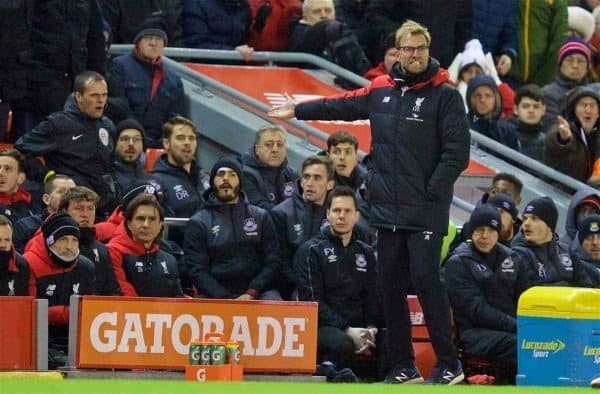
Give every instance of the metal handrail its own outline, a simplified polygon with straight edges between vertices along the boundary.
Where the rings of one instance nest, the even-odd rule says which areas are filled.
[[[312,54],[292,52],[277,52],[259,51],[252,54],[252,61],[261,62],[265,62],[272,66],[273,62],[294,63],[307,63],[328,71],[337,76],[339,76],[360,86],[365,86],[369,85],[370,81],[321,57]],[[234,50],[193,49],[189,48],[167,47],[164,51],[164,55],[168,57],[179,58],[236,61],[245,61],[240,53]],[[132,49],[134,45],[119,44],[110,46],[109,54],[122,54],[129,53]]]
[[[550,167],[519,152],[512,149],[497,141],[485,136],[478,132],[471,130],[471,135],[472,141],[496,152],[511,160],[515,161],[531,170],[536,172],[541,175],[551,179],[574,190],[588,189],[591,191],[596,191],[592,187],[586,184],[560,172]]]
[[[452,204],[461,209],[465,211],[470,213],[474,211],[475,207],[475,206],[471,204],[466,201],[459,198],[460,197],[453,196],[452,203]]]
[[[550,167],[481,134],[471,129],[471,137],[474,142],[519,163],[526,168],[575,190],[579,190],[583,188],[595,190],[586,184],[557,171]],[[311,54],[290,52],[254,52],[252,59],[256,61],[269,63],[278,62],[307,63],[312,64],[351,81],[361,86],[368,86],[369,81],[339,66],[320,57]],[[167,47],[164,52],[165,56],[200,59],[223,60],[243,60],[241,54],[234,50],[220,50],[198,49]],[[232,89],[209,77],[203,76],[203,83],[216,89],[220,89],[235,98],[257,108],[262,111],[268,111],[269,107]],[[294,119],[287,121],[293,126],[314,137],[327,139],[327,135],[303,122]],[[112,45],[109,52],[113,54],[121,54],[130,52],[134,45]],[[187,77],[199,74],[186,72]],[[360,151],[361,157],[365,155],[365,151]],[[172,65],[179,64],[175,62],[167,62]]]

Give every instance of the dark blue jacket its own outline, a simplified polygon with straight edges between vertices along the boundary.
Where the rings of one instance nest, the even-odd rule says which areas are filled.
[[[452,253],[444,265],[444,277],[454,317],[459,333],[472,328],[483,328],[501,331],[516,332],[516,312],[518,299],[524,285],[523,276],[517,264],[509,257],[510,249],[498,243],[491,252],[485,255],[480,252],[469,242],[463,242]]]
[[[359,240],[353,234],[350,243],[344,247],[340,238],[332,234],[330,226],[325,226],[319,234],[303,244],[295,255],[293,263],[295,281],[300,301],[315,301],[319,303],[319,326],[332,326],[343,330],[349,326],[366,327],[370,325],[377,326],[379,306],[376,281],[377,271],[374,251],[370,246]]]
[[[117,200],[120,201],[122,196],[123,196],[130,186],[137,182],[154,179],[154,177],[146,171],[144,165],[138,161],[136,164],[129,164],[122,161],[119,157],[115,157],[113,164],[113,177],[115,184],[115,195]]]
[[[320,233],[320,229],[327,223],[325,205],[320,206],[304,200],[302,196],[302,190],[297,181],[292,197],[275,206],[270,212],[276,229],[280,245],[281,263],[281,272],[285,279],[292,283],[294,282],[294,276],[292,270],[292,263],[294,255],[299,247],[306,241]]]
[[[25,247],[28,241],[31,240],[36,231],[39,229],[43,221],[48,216],[47,211],[43,214],[38,214],[24,217],[18,220],[13,226],[13,244],[16,251],[20,253],[24,253]]]
[[[222,0],[184,0],[183,17],[183,40],[186,46],[192,48],[231,50],[240,45],[247,43],[248,39],[248,31],[251,21],[251,9],[245,0],[238,1]],[[231,11],[224,8],[223,3],[231,3]]]
[[[415,77],[403,75],[397,63],[389,75],[378,77],[367,87],[322,99],[302,103],[296,106],[295,114],[298,119],[347,120],[369,119],[371,124],[372,142],[371,146],[372,166],[373,172],[367,187],[370,192],[371,216],[370,221],[373,226],[392,229],[397,228],[421,231],[428,230],[443,234],[447,232],[454,183],[468,163],[470,145],[469,131],[462,100],[458,92],[446,83],[449,79],[447,72],[440,69],[437,61],[430,57],[430,64],[425,72]]]
[[[159,66],[155,64],[151,64],[136,57],[132,52],[115,58],[107,80],[110,96],[121,98],[121,103],[127,108],[123,108],[124,112],[133,114],[134,118],[140,122],[144,128],[145,147],[162,148],[162,125],[173,116],[184,112],[184,93],[182,81],[169,67],[163,64]],[[154,72],[157,67],[162,67],[163,77],[154,96],[150,102],[150,95]]]
[[[592,258],[583,248],[577,237],[576,237],[571,246],[571,254],[573,259],[577,259],[580,263],[587,276],[591,282],[591,286],[595,288],[600,288],[600,261],[594,260]]]
[[[292,195],[295,183],[299,176],[298,172],[288,165],[286,158],[280,167],[273,167],[263,163],[259,160],[252,149],[242,155],[244,189],[249,203],[267,210],[271,210],[275,206]]]
[[[92,229],[81,229],[83,235],[83,231],[92,230],[88,232],[89,236],[87,238],[82,236],[80,240],[80,253],[87,258],[94,264],[96,284],[95,286],[97,295],[110,296],[121,296],[121,291],[116,279],[109,253],[107,247],[102,243],[95,239],[95,231]]]
[[[512,248],[511,259],[524,270],[525,280],[525,289],[534,286],[576,286],[589,287],[591,283],[580,263],[577,259],[572,259],[570,255],[569,248],[566,244],[556,239],[541,245],[534,245],[526,241],[522,234],[518,234],[512,242]]]
[[[546,136],[544,128],[541,122],[539,124],[533,125],[526,124],[515,117],[511,117],[507,119],[502,119],[498,121],[496,127],[499,135],[504,136],[510,136],[515,135],[518,142],[518,150],[523,154],[531,158],[540,162],[544,162],[545,138]]]
[[[496,56],[503,54],[509,55],[514,63],[517,57],[517,34],[516,30],[517,18],[517,0],[472,0],[473,4],[473,14],[472,37],[479,39],[483,47],[484,53],[490,52]]]
[[[184,263],[188,270],[192,283],[200,294],[213,298],[235,298],[245,293],[250,294],[256,298],[273,286],[278,267],[279,255],[277,237],[273,223],[267,211],[244,202],[229,204],[219,201],[209,189],[205,195],[207,200],[205,208],[195,214],[187,225],[183,244],[184,256]],[[246,199],[242,192],[241,199]]]
[[[191,169],[191,173],[186,172],[183,168],[171,165],[168,161],[167,154],[163,154],[156,162],[153,169],[152,174],[154,178],[161,186],[163,193],[163,206],[166,212],[166,217],[178,217],[189,218],[202,207],[203,203],[202,195],[203,191],[203,185],[201,181],[199,172],[196,167],[195,162],[192,162]]]

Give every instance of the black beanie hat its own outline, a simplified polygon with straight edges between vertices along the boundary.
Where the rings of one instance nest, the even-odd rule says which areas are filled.
[[[154,195],[160,204],[162,204],[162,200],[163,194],[160,185],[152,180],[144,180],[132,184],[125,192],[121,198],[121,205],[125,208],[133,198],[142,193],[150,194]]]
[[[503,209],[505,211],[509,213],[514,221],[518,221],[518,211],[515,202],[509,194],[503,192],[499,192],[491,196],[487,194],[487,199],[483,199],[483,202],[491,205],[497,208]]]
[[[490,227],[500,233],[501,227],[501,220],[500,215],[495,207],[489,204],[483,204],[475,208],[469,220],[469,226],[471,233],[477,228],[485,226]]]
[[[527,204],[522,214],[532,214],[538,217],[545,222],[554,234],[558,218],[558,212],[555,204],[550,197],[545,196],[545,197],[538,198],[531,201]]]
[[[53,245],[56,241],[62,237],[69,235],[75,236],[79,241],[80,237],[80,233],[79,224],[69,215],[65,213],[58,213],[47,218],[47,220],[42,224],[41,229],[45,239],[45,243],[47,247]]]
[[[165,21],[160,17],[150,17],[145,20],[140,26],[139,30],[134,39],[133,44],[137,45],[138,41],[145,36],[152,35],[161,37],[164,41],[164,45],[167,46],[168,42],[168,39],[166,31],[167,30]]]
[[[142,138],[144,137],[144,133],[145,131],[142,125],[136,120],[132,118],[128,118],[121,121],[117,124],[116,129],[115,141],[118,140],[120,135],[124,130],[129,129],[134,129],[140,131]]]
[[[586,237],[590,235],[600,233],[600,215],[595,214],[593,215],[589,215],[579,222],[578,227],[578,238],[580,243],[582,244]]]
[[[224,167],[229,168],[236,172],[240,181],[240,186],[242,183],[242,165],[240,161],[237,157],[230,155],[225,155],[218,159],[213,166],[210,173],[210,187],[213,188],[213,181],[216,174],[219,169]]]

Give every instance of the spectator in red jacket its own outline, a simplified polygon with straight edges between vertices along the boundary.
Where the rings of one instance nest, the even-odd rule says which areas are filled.
[[[42,225],[41,230],[30,242],[30,246],[24,256],[30,264],[30,270],[29,293],[37,298],[48,299],[49,347],[48,345],[49,369],[54,369],[65,365],[68,342],[69,305],[71,295],[86,295],[95,293],[95,274],[93,262],[84,257],[79,255],[80,228],[78,224],[72,217],[65,213],[61,213],[50,216]]]
[[[288,45],[290,34],[290,23],[295,20],[300,19],[302,14],[302,3],[298,0],[248,0],[252,15],[252,20],[249,31],[248,45],[258,51],[285,51]]]

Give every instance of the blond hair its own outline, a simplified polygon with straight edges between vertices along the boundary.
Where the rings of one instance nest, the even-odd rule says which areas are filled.
[[[413,35],[423,35],[426,40],[428,46],[431,42],[431,35],[426,27],[412,20],[406,20],[397,30],[395,34],[396,47],[400,47],[400,41],[403,37]]]

